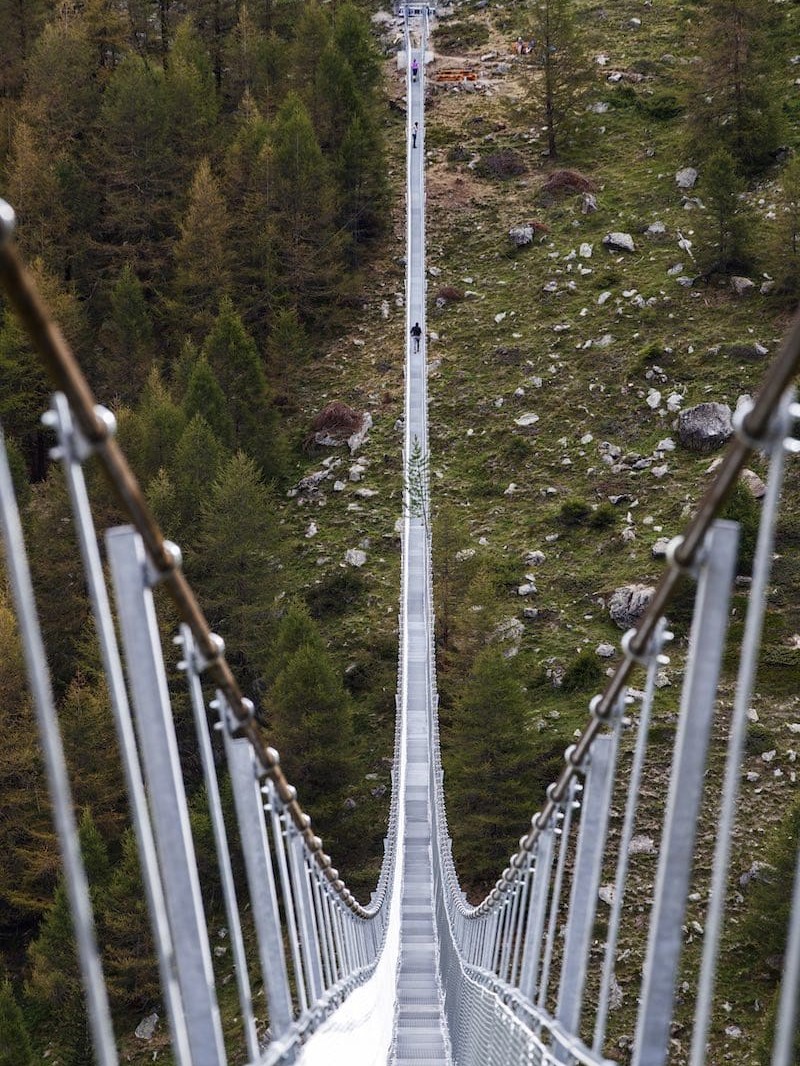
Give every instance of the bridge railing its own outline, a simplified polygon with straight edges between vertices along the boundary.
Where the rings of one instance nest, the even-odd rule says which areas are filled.
[[[775,526],[786,458],[800,447],[792,434],[800,409],[788,388],[800,359],[800,319],[796,321],[755,403],[741,408],[735,419],[736,435],[685,533],[670,544],[666,571],[641,622],[622,639],[623,659],[603,694],[591,700],[589,723],[565,754],[565,768],[491,892],[472,907],[460,889],[447,823],[436,719],[432,724],[436,755],[432,782],[439,856],[439,933],[451,1040],[459,1066],[486,1062],[482,1048],[505,1047],[492,1062],[603,1063],[607,1052],[640,1066],[662,1066],[674,1052],[673,1024],[692,1034],[680,1060],[704,1066],[711,1024],[719,1026],[719,1006],[713,1002],[717,963],[723,940],[743,758],[773,557]],[[717,518],[749,455],[757,449],[769,464],[730,721],[714,725],[737,560],[738,525]],[[688,577],[696,582],[695,603],[669,777],[649,742],[654,703],[672,637],[664,615],[680,581]],[[788,1066],[794,1059],[796,1008],[800,982],[800,875],[787,940],[772,1066]],[[655,774],[662,790],[661,835],[653,828],[654,798],[648,797],[646,820],[641,808],[642,789]],[[714,727],[727,743],[721,787],[709,770],[721,760],[710,742]],[[703,939],[699,957],[688,961],[683,950],[686,938]],[[694,853],[698,839],[701,852],[714,855],[710,875]],[[643,691],[629,687],[634,669],[646,673]]]
[[[74,358],[43,305],[9,241],[14,213],[0,200],[0,279],[59,388],[44,419],[58,439],[52,454],[63,466],[113,713],[173,1048],[180,1066],[219,1066],[228,1061],[222,1033],[217,984],[171,704],[169,680],[178,668],[185,673],[212,828],[238,993],[242,1046],[250,1063],[292,1062],[298,1045],[373,971],[384,937],[396,845],[397,789],[393,789],[384,859],[370,904],[359,903],[339,876],[281,768],[278,752],[265,744],[254,718],[253,704],[242,695],[227,663],[222,639],[211,631],[180,568],[180,549],[164,539],[114,438],[114,416],[96,404]],[[97,1058],[103,1064],[117,1063],[117,1052],[74,817],[71,791],[4,442],[0,431],[0,503],[7,569],[12,586],[39,724]],[[114,595],[113,613],[83,471],[85,461],[99,460],[132,524],[105,531],[105,554]],[[155,587],[166,589],[181,620],[175,648],[165,654],[156,609]],[[235,826],[222,804],[212,732],[220,732],[233,799]],[[249,899],[259,966],[248,966],[240,917],[245,897]],[[240,840],[246,883],[238,885],[228,837],[232,831]],[[250,976],[265,990],[266,1008],[255,1008]]]

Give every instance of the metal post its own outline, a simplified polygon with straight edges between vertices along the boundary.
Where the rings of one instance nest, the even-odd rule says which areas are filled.
[[[288,819],[284,816],[284,831],[286,835],[289,870],[292,880],[298,916],[302,951],[309,982],[309,997],[313,1005],[321,997],[323,990],[321,963],[313,922],[310,892],[304,866],[303,842]]]
[[[666,822],[662,838],[634,1052],[634,1066],[662,1066],[666,1058],[672,1013],[675,977],[682,944],[682,925],[692,864],[697,819],[703,788],[703,777],[728,619],[730,591],[735,569],[739,530],[735,523],[717,520],[710,529],[701,563],[694,618],[670,783]]]
[[[255,756],[247,739],[233,740],[227,727],[223,732],[246,870],[262,974],[268,1002],[270,1025],[274,1039],[284,1038],[292,1024],[292,1006],[285,961],[279,911],[261,793],[257,777]],[[218,691],[218,698],[228,724],[230,712],[222,693]]]
[[[538,992],[537,1005],[545,1010],[549,983],[549,976],[555,942],[556,930],[561,899],[561,895],[569,841],[573,811],[579,804],[575,797],[582,791],[583,786],[574,777],[570,782],[568,796],[565,806],[561,830],[553,829],[554,835],[559,835],[559,852],[551,898],[541,975]]]
[[[185,656],[184,660],[208,800],[208,805],[218,860],[225,911],[230,932],[231,949],[248,1054],[252,1061],[256,1061],[260,1053],[255,1023],[254,1012],[234,879],[215,764],[199,672],[202,668],[192,633],[187,625],[182,623],[180,640]]]
[[[526,919],[528,901],[533,880],[532,857],[529,853],[526,858],[526,866],[522,882],[518,913],[518,920],[515,935],[515,941],[509,976],[509,982],[512,986],[516,985],[519,971],[519,965],[527,923]]]
[[[74,427],[67,399],[62,393],[54,393],[51,409],[43,418],[45,424],[54,426],[58,434],[59,448],[51,450],[51,457],[61,461],[70,498],[97,634],[125,779],[145,892],[174,1052],[179,1064],[190,1063],[188,1036],[177,981],[173,947],[150,817],[114,624],[80,457],[88,449],[78,430]]]
[[[525,935],[525,941],[519,985],[520,993],[532,1002],[536,989],[537,972],[541,954],[553,857],[554,829],[552,825],[540,832],[536,845],[536,853],[534,858],[533,877]]]
[[[287,935],[295,976],[295,981],[300,1011],[305,1012],[309,1004],[306,976],[303,968],[300,950],[300,938],[297,925],[295,902],[287,865],[287,843],[282,829],[281,806],[274,787],[270,781],[261,789],[267,798],[267,805],[265,809],[269,811],[276,858],[283,899],[283,906],[287,929]]]
[[[0,427],[0,521],[5,549],[5,562],[17,614],[23,652],[33,699],[46,770],[54,820],[58,834],[64,872],[64,878],[75,936],[78,957],[86,993],[90,1027],[95,1051],[101,1066],[116,1066],[117,1056],[106,990],[97,947],[88,883],[81,853],[67,768],[55,708],[43,641],[37,615],[33,590],[3,432]]]
[[[578,1034],[591,937],[595,916],[606,836],[618,741],[618,720],[612,734],[597,736],[592,747],[582,806],[582,814],[573,873],[556,1014],[556,1018],[567,1032]],[[564,1048],[556,1049],[556,1061],[567,1062]]]
[[[131,526],[107,530],[105,539],[128,669],[128,676],[155,829],[157,847],[175,953],[176,963],[193,1064],[224,1064],[225,1056],[208,936],[175,733],[153,596],[148,580],[146,555],[141,537]]]

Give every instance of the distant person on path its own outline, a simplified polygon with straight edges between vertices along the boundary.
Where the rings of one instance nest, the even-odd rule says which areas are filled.
[[[415,83],[417,81],[418,69],[418,62],[415,56],[412,62],[412,79]]]
[[[414,352],[419,352],[420,348],[420,341],[422,334],[422,330],[419,322],[417,322],[410,328],[410,333],[414,343]]]
[[[416,148],[417,134],[418,136],[419,128],[418,122],[414,122],[412,130],[412,148]]]

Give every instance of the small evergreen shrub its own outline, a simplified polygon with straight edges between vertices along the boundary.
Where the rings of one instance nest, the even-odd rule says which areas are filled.
[[[612,504],[607,502],[600,505],[592,513],[588,523],[591,528],[598,530],[607,529],[612,527],[616,524],[618,515],[616,510]]]
[[[561,691],[566,693],[581,692],[596,688],[602,680],[602,668],[596,656],[590,651],[580,652],[577,657],[566,669],[562,678]]]
[[[676,94],[667,90],[657,90],[650,95],[637,96],[636,105],[640,112],[655,120],[666,121],[676,117],[684,112],[685,107]]]
[[[591,513],[591,509],[589,505],[583,501],[576,499],[571,499],[564,502],[560,509],[558,517],[560,524],[569,528],[574,528],[584,524]]]

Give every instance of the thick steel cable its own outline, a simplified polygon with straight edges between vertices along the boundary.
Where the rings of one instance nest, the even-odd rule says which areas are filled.
[[[108,422],[98,413],[96,400],[70,347],[47,308],[29,271],[24,266],[11,240],[15,222],[13,208],[0,199],[0,283],[29,336],[54,386],[66,395],[80,431],[98,457],[105,474],[124,511],[140,535],[159,578],[175,605],[181,620],[191,629],[212,684],[223,692],[239,724],[238,735],[248,738],[261,765],[261,779],[270,778],[292,821],[318,866],[346,905],[360,918],[371,919],[381,910],[384,892],[378,892],[370,907],[361,906],[340,878],[311,826],[311,820],[298,802],[296,790],[287,780],[281,768],[278,751],[266,744],[254,720],[251,702],[244,697],[221,648],[220,640],[212,631],[192,589],[180,568],[180,558],[157,524],[139,484],[113,434]]]

